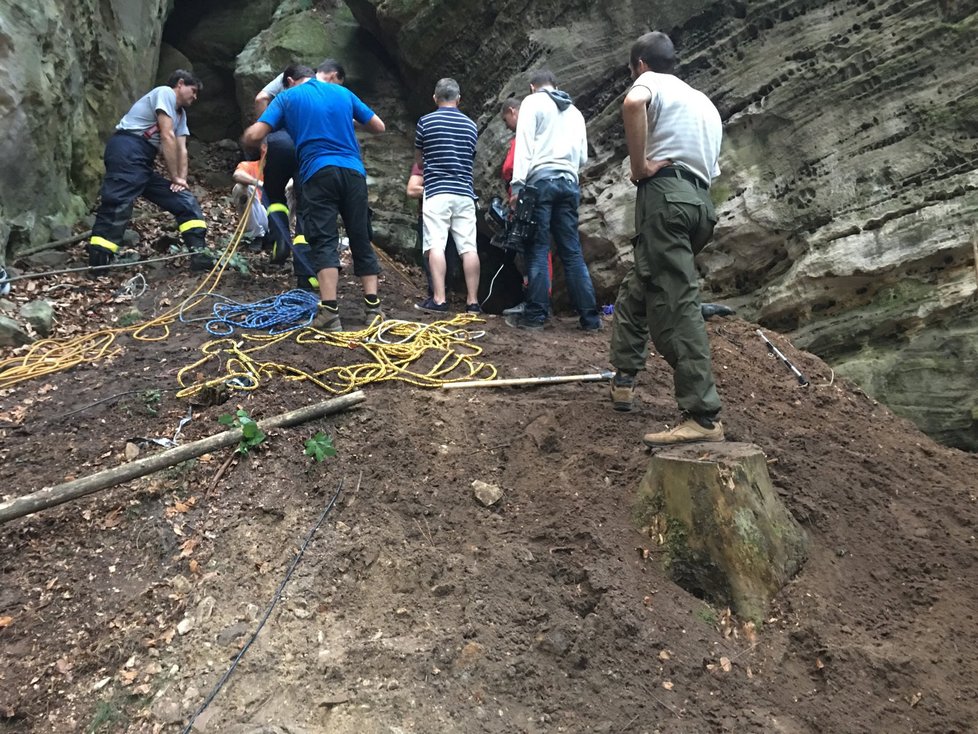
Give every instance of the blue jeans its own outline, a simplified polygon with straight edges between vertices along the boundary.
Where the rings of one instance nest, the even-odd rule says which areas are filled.
[[[527,275],[526,305],[523,317],[527,322],[543,323],[549,315],[551,281],[547,258],[552,237],[564,269],[567,288],[571,302],[579,314],[581,328],[596,328],[600,323],[592,281],[583,258],[578,230],[578,212],[580,193],[578,184],[570,179],[557,177],[533,182],[539,193],[533,215],[537,223],[535,237],[524,253]]]

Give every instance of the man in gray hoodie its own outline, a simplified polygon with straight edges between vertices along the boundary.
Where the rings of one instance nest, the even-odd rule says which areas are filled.
[[[548,317],[550,308],[550,274],[548,258],[552,236],[563,265],[569,296],[580,317],[580,329],[597,331],[601,326],[593,285],[582,254],[578,228],[578,211],[580,199],[579,172],[587,160],[587,143],[585,120],[569,96],[556,88],[556,80],[552,72],[542,69],[530,77],[531,94],[523,100],[517,124],[511,203],[513,207],[529,186],[537,191],[533,217],[537,224],[533,241],[525,244],[524,258],[527,270],[527,292],[524,312],[507,317],[507,324],[521,329],[541,330]]]

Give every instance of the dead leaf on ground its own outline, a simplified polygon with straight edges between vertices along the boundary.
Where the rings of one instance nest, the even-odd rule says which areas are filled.
[[[9,626],[13,623],[13,616],[0,616],[0,629],[5,628]]]
[[[191,555],[199,543],[199,539],[195,538],[189,538],[181,544],[181,552],[179,558],[185,558]]]

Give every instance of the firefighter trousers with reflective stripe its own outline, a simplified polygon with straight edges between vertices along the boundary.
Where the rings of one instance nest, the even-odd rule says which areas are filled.
[[[157,150],[150,142],[134,135],[117,132],[107,142],[104,157],[106,173],[100,191],[100,202],[92,232],[92,243],[114,251],[121,243],[125,229],[131,218],[135,198],[142,196],[157,206],[174,215],[185,244],[192,249],[205,247],[206,224],[199,203],[189,191],[174,192],[170,190],[170,182],[153,169]]]

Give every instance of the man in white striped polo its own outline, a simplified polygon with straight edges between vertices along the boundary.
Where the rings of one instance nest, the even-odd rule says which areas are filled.
[[[427,258],[431,276],[432,296],[415,307],[426,312],[443,313],[448,311],[445,286],[446,264],[445,250],[450,232],[461,259],[467,294],[466,312],[480,313],[477,293],[480,274],[480,267],[476,242],[476,197],[473,185],[473,166],[478,133],[475,123],[458,109],[460,90],[457,82],[449,77],[437,81],[433,98],[437,109],[421,118],[416,127],[416,163],[423,169],[423,255]]]

